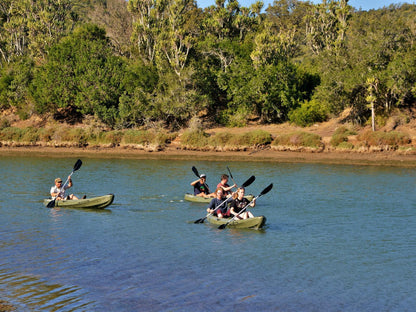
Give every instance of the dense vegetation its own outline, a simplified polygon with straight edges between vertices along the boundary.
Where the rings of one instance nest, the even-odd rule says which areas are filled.
[[[113,129],[154,128],[180,129],[197,120],[228,126],[244,126],[249,120],[264,123],[278,123],[288,121],[304,126],[336,116],[346,108],[350,108],[349,121],[361,124],[372,121],[380,123],[397,110],[405,111],[415,107],[416,87],[416,6],[408,4],[394,5],[378,10],[360,11],[350,7],[347,0],[323,0],[321,4],[295,0],[277,0],[266,9],[260,1],[247,8],[240,6],[236,0],[217,0],[216,5],[201,10],[192,0],[65,0],[57,1],[3,0],[0,5],[0,110],[14,109],[23,120],[34,114],[53,113],[55,119],[64,119],[70,122],[82,121],[86,116],[93,116]]]

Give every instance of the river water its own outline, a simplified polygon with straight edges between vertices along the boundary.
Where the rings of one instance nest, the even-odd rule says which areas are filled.
[[[41,204],[57,176],[65,180],[77,158],[37,158],[0,156],[1,179],[0,188],[0,298],[16,306],[19,311],[308,311],[414,311],[416,304],[416,194],[416,169],[367,166],[246,162],[182,161],[84,158],[82,167],[73,174],[73,193],[90,197],[112,193],[116,194],[114,204],[102,211],[75,209],[48,209]],[[206,223],[197,225],[191,222],[204,216],[206,205],[183,201],[184,192],[191,192],[190,182],[197,179],[191,170],[192,165],[208,176],[207,182],[213,190],[221,173],[227,173],[226,165],[230,168],[237,183],[241,184],[253,174],[257,179],[246,191],[257,196],[269,183],[274,183],[273,190],[259,198],[252,214],[267,216],[266,228],[260,231],[227,229],[220,230]]]

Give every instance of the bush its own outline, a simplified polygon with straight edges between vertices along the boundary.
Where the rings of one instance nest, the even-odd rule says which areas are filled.
[[[402,145],[409,144],[411,141],[410,137],[406,134],[397,131],[385,132],[374,131],[368,130],[358,135],[358,140],[363,141],[369,146],[386,146],[384,145],[395,147]]]
[[[350,150],[354,149],[354,145],[352,143],[348,142],[342,142],[338,144],[337,147],[339,149],[346,149]]]
[[[250,146],[259,145],[267,145],[271,143],[272,142],[272,138],[271,134],[263,130],[253,130],[255,131],[247,132],[242,136],[246,139]]]
[[[29,128],[22,129],[21,140],[23,142],[36,143],[39,139],[40,138],[38,129],[31,127],[27,127]]]
[[[305,132],[294,132],[296,133],[292,133],[280,135],[276,137],[272,144],[274,146],[282,145],[283,146],[309,147],[316,148],[322,146],[321,137],[318,135]]]
[[[312,101],[307,101],[303,102],[301,106],[289,112],[289,118],[290,122],[303,127],[309,126],[317,122],[322,122],[327,120],[327,115],[328,113],[326,109],[315,100],[310,100]]]
[[[335,147],[340,145],[341,143],[348,142],[348,136],[356,134],[355,132],[350,130],[346,127],[344,126],[340,126],[342,127],[337,128],[333,135],[332,136],[330,142],[331,145]]]
[[[208,139],[209,135],[202,130],[197,130],[193,131],[191,130],[187,130],[182,134],[181,141],[182,145],[186,146],[197,147],[203,147],[207,145],[208,143]]]
[[[5,141],[10,141],[19,142],[21,137],[22,137],[22,129],[15,127],[6,127],[8,128],[4,128],[0,133],[0,140]]]
[[[155,136],[148,131],[132,130],[128,130],[124,132],[123,133],[123,137],[122,135],[121,143],[126,144],[146,144],[152,141],[153,141],[153,137]]]

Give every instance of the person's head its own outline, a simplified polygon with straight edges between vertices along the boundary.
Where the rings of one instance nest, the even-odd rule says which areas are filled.
[[[60,178],[56,178],[55,181],[55,185],[59,187],[62,185],[62,179]]]
[[[220,199],[221,198],[223,197],[224,192],[222,187],[218,187],[215,191],[215,193],[216,197]]]
[[[225,174],[222,174],[221,179],[222,182],[227,183],[229,178],[229,176]]]
[[[206,181],[206,175],[205,174],[201,174],[200,177],[200,181],[201,179],[202,183]]]
[[[243,198],[245,194],[245,190],[244,187],[239,187],[237,191],[237,195],[239,199],[242,199]]]

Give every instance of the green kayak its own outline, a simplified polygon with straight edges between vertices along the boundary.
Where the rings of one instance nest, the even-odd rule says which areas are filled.
[[[206,198],[199,196],[193,195],[189,193],[186,193],[184,197],[184,199],[191,202],[204,203],[211,203],[209,202],[213,199],[212,197]],[[249,194],[243,197],[247,198],[250,202],[254,197],[254,196]]]
[[[98,209],[102,209],[112,204],[114,199],[114,195],[113,194],[109,194],[107,195],[83,199],[73,200],[59,200],[55,201],[55,207],[70,208],[77,208]],[[51,199],[45,199],[43,202],[46,207],[51,200]]]
[[[257,217],[245,219],[236,219],[230,222],[230,223],[226,226],[231,228],[250,229],[257,229],[255,230],[261,229],[264,225],[266,221],[266,217],[262,216]],[[210,223],[218,226],[226,223],[231,219],[227,218],[219,218],[215,216],[211,215],[207,215],[207,221]]]

